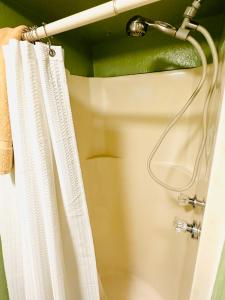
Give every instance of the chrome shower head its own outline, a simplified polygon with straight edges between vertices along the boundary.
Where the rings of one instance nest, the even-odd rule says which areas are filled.
[[[141,17],[143,16],[136,16],[132,17],[128,22],[126,27],[126,31],[128,35],[128,36],[135,37],[140,37],[145,35],[148,29],[148,25],[145,18]]]
[[[133,17],[128,21],[126,28],[126,31],[128,35],[128,36],[135,37],[141,37],[145,35],[147,33],[148,27],[152,27],[169,35],[174,36],[175,36],[177,31],[176,28],[169,24],[164,22],[158,21],[154,21],[150,19],[145,18],[141,16],[138,15]]]

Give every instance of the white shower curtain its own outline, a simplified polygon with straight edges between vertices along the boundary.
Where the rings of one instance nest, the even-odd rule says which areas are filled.
[[[77,148],[72,119],[62,51],[61,47],[53,47],[56,52],[55,58],[48,55],[48,46],[42,43],[31,44],[25,41],[21,42],[12,39],[8,45],[3,47],[6,66],[8,97],[15,158],[15,174],[0,177],[0,231],[2,242],[4,261],[10,300],[100,300],[94,249],[79,161]]]

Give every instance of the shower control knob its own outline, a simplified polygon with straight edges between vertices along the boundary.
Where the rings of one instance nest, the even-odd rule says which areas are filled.
[[[180,233],[181,232],[186,232],[187,230],[188,224],[184,221],[179,219],[175,219],[174,222],[174,224],[176,232]]]
[[[198,200],[196,195],[193,197],[189,197],[188,195],[181,193],[180,193],[178,197],[178,201],[179,205],[184,206],[186,206],[190,205],[194,208],[199,207],[203,207],[204,209],[205,205],[205,201],[203,200]]]
[[[178,197],[178,204],[181,206],[185,206],[189,205],[189,199],[190,199],[188,195],[181,193],[180,193]]]
[[[175,218],[174,223],[174,225],[176,232],[180,233],[181,232],[188,232],[190,233],[192,238],[194,239],[198,239],[200,237],[201,229],[201,225],[195,221],[194,220],[192,224],[190,224],[183,220]]]

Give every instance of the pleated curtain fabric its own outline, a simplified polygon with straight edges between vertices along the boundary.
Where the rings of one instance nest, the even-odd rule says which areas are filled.
[[[0,231],[2,242],[4,262],[10,300],[100,300],[98,280],[93,242],[85,196],[71,111],[63,57],[63,51],[61,47],[53,47],[57,54],[53,57],[49,56],[48,46],[42,43],[31,44],[25,41],[10,40],[9,44],[3,47],[6,69],[8,97],[13,140],[15,165],[15,174],[7,175],[0,178],[0,188],[4,196],[0,200]]]

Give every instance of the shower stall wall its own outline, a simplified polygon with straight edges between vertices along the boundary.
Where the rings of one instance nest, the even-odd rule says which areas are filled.
[[[177,193],[166,191],[149,177],[146,166],[147,158],[159,135],[174,115],[184,104],[194,89],[201,75],[201,68],[194,69],[108,78],[85,78],[68,74],[68,82],[80,157],[95,245],[98,269],[103,287],[103,299],[116,300],[144,300],[148,299],[161,300],[206,300],[210,297],[203,298],[199,295],[191,298],[191,289],[196,286],[201,278],[193,278],[199,242],[190,238],[188,233],[176,234],[173,224],[175,216],[189,222],[202,220],[204,211],[199,208],[193,209],[179,205]],[[198,97],[169,135],[155,159],[154,166],[157,174],[172,184],[182,185],[188,181],[193,167],[193,163],[201,138],[201,121],[204,98],[208,88],[207,83]],[[205,199],[207,193],[209,173],[216,127],[215,120],[220,102],[217,97],[210,107],[207,155],[207,168],[204,157],[197,185],[186,193],[191,196],[197,194],[199,199]],[[204,277],[203,271],[197,276]]]

